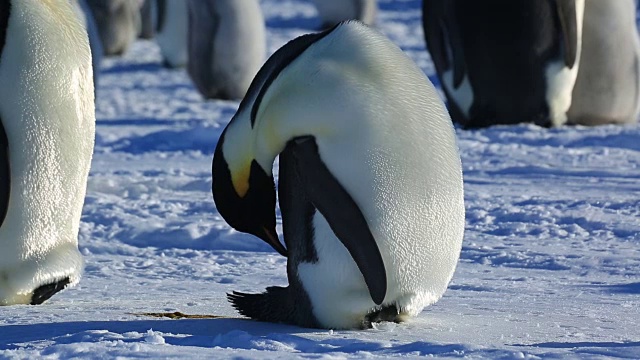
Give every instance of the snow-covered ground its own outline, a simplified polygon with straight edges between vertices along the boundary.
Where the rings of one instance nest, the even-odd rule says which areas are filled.
[[[527,125],[458,132],[465,179],[467,222],[461,260],[453,280],[443,299],[406,324],[382,324],[368,331],[326,331],[241,320],[224,297],[231,290],[257,292],[269,285],[286,285],[285,260],[260,240],[231,230],[217,213],[210,192],[212,154],[219,134],[236,110],[238,102],[202,101],[183,70],[161,69],[158,49],[153,42],[139,41],[123,58],[106,59],[100,81],[97,104],[97,140],[80,233],[80,246],[86,260],[85,276],[77,287],[60,293],[42,306],[0,307],[0,358],[232,358],[310,358],[413,357],[420,356],[485,358],[640,357],[640,127],[607,126],[594,128],[570,127],[549,130]],[[420,0],[381,0],[377,27],[398,44],[433,78],[434,69],[425,48],[420,19]],[[271,53],[293,37],[314,30],[319,25],[314,6],[301,0],[262,0],[268,27],[268,46]],[[136,313],[178,312],[222,316],[215,319],[156,319]]]

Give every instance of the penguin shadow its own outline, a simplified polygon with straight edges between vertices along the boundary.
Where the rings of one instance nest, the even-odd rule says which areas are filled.
[[[618,295],[640,295],[640,282],[631,282],[633,283],[619,284],[595,284],[586,286],[587,288],[596,290],[611,294]]]
[[[267,19],[265,19],[267,28],[278,29],[290,29],[294,28],[307,29],[317,31],[323,30],[321,19],[317,16],[311,17],[300,17],[286,18],[279,15],[275,15]]]
[[[422,0],[415,0],[393,1],[385,1],[379,0],[377,3],[379,10],[386,11],[401,12],[405,12],[408,10],[417,10],[421,9],[422,5]],[[421,11],[417,14],[421,15]]]
[[[108,67],[102,66],[100,70],[100,74],[120,74],[138,72],[156,73],[161,70],[166,68],[159,62],[133,63],[126,63],[116,63]]]
[[[287,349],[298,354],[351,353],[362,351],[367,352],[390,354],[400,354],[410,352],[414,354],[452,354],[468,350],[461,344],[437,344],[420,341],[399,344],[390,346],[378,341],[366,341],[347,336],[333,336],[325,330],[309,329],[286,325],[259,322],[237,318],[220,318],[216,319],[148,320],[116,321],[88,321],[11,325],[0,327],[0,350],[13,350],[23,348],[25,344],[46,341],[50,346],[82,343],[117,342],[132,343],[154,341],[153,336],[161,335],[166,345],[210,348],[219,347],[246,350],[262,350]],[[318,339],[311,339],[304,334],[310,335],[315,334],[320,335]]]

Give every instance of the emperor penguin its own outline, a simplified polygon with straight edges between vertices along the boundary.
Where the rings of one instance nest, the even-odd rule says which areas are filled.
[[[163,58],[163,62],[166,67],[175,68],[183,67],[187,65],[188,57],[187,44],[189,24],[188,6],[186,0],[158,0],[158,20],[156,36],[156,42],[158,43]],[[247,0],[239,1],[243,3]]]
[[[96,23],[93,14],[85,0],[71,0],[75,11],[88,33],[90,48],[91,50],[94,84],[97,88],[97,83],[100,71],[102,59],[104,54],[102,44]]]
[[[469,1],[459,0],[423,0],[423,25],[428,49],[443,87],[453,120],[467,128],[483,127],[497,124],[511,124],[525,122],[532,122],[542,126],[560,126],[568,121],[567,112],[571,106],[572,92],[578,72],[582,39],[582,26],[585,0],[547,0],[525,1],[499,0]]]
[[[331,27],[340,22],[352,19],[359,20],[369,25],[374,25],[377,8],[377,4],[376,0],[313,0],[323,24],[321,25],[325,28]]]
[[[271,56],[257,74],[238,110],[219,138],[213,158],[213,196],[219,213],[233,228],[259,237],[287,258],[288,287],[269,287],[261,294],[232,293],[227,297],[241,314],[262,321],[289,323],[301,326],[339,329],[365,328],[381,320],[399,322],[416,315],[443,295],[454,272],[459,257],[465,224],[461,164],[451,120],[435,89],[417,65],[386,37],[358,21],[348,21],[320,33],[301,36],[288,43]],[[278,153],[281,157],[278,189],[286,249],[279,241],[275,228],[276,198],[272,166]]]
[[[135,0],[86,0],[92,11],[97,24],[104,51],[106,55],[122,55],[131,45],[137,36],[140,25],[140,3]]]
[[[632,123],[637,122],[640,109],[640,42],[636,22],[636,0],[619,0],[611,1],[585,0],[583,30],[582,54],[576,82],[573,91],[573,99],[569,113],[569,123],[585,125]]]
[[[0,305],[25,304],[40,304],[62,289],[77,283],[81,277],[83,261],[78,249],[78,232],[95,137],[95,115],[91,55],[87,33],[74,11],[70,2],[63,0],[0,0],[0,290]]]
[[[141,0],[140,9],[140,26],[139,37],[143,39],[152,39],[155,35],[156,24],[157,14],[157,2],[154,0]]]
[[[251,82],[263,63],[266,55],[266,34],[265,23],[258,0],[189,0],[188,72],[197,88],[205,98],[232,99],[241,99],[245,94]]]

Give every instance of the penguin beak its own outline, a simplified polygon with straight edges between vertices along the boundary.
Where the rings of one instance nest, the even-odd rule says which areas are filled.
[[[274,228],[270,228],[264,227],[262,229],[263,233],[257,236],[259,237],[273,247],[277,252],[283,256],[288,257],[288,251],[282,244],[279,240],[278,236]]]
[[[245,161],[249,165],[241,166],[230,166],[226,159],[222,149],[224,134],[220,138],[214,156],[212,167],[212,187],[213,197],[218,211],[228,224],[238,231],[253,234],[267,243],[283,256],[287,256],[287,250],[279,240],[275,229],[276,221],[275,209],[276,203],[275,184],[272,176],[268,174],[255,160]]]

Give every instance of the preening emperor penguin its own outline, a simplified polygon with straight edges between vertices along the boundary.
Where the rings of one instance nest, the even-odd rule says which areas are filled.
[[[582,54],[577,78],[573,91],[573,99],[569,113],[569,122],[574,124],[591,125],[614,123],[637,123],[640,107],[640,42],[636,25],[636,0],[617,0],[613,1],[585,0],[583,31]]]
[[[233,99],[241,99],[245,94],[253,78],[263,63],[266,53],[266,28],[258,0],[189,0],[188,72],[199,91],[206,98]]]
[[[102,42],[103,48],[106,55],[121,55],[126,52],[137,36],[140,25],[140,2],[133,0],[86,0],[94,15]]]
[[[91,56],[87,33],[68,1],[62,0],[0,0],[0,270],[0,305],[23,304],[40,304],[62,289],[79,281],[83,267],[83,261],[78,249],[78,231],[95,136],[95,116]]]
[[[547,0],[525,1],[499,0],[469,1],[457,0],[423,0],[423,24],[427,45],[446,95],[453,120],[469,128],[525,122],[531,122],[544,126],[558,126],[566,123],[568,110],[571,105],[573,87],[578,73],[582,34],[582,20],[584,9],[584,0]]]
[[[333,26],[339,22],[353,19],[358,20],[366,24],[370,25],[374,24],[377,10],[377,0],[313,0],[323,24],[322,27],[327,28]]]
[[[308,327],[339,328],[362,328],[376,321],[401,321],[420,312],[442,296],[453,274],[460,253],[464,227],[464,213],[461,165],[451,120],[435,89],[417,66],[387,38],[359,22],[350,21],[321,33],[301,36],[278,50],[258,72],[239,108],[218,141],[213,160],[213,196],[219,212],[234,229],[259,236],[287,258],[288,287],[270,287],[262,294],[231,293],[229,299],[240,313],[257,320],[288,323]],[[277,154],[281,155],[278,187],[286,248],[279,241],[275,229],[275,194],[272,165]]]
[[[186,66],[188,59],[187,43],[189,26],[188,21],[189,18],[187,0],[158,0],[157,4],[158,8],[158,20],[156,36],[156,41],[160,48],[165,67],[176,68]]]

